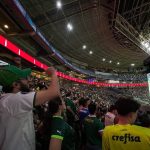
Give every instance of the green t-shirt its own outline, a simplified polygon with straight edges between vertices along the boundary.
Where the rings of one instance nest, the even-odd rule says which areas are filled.
[[[53,116],[51,127],[51,138],[54,138],[62,140],[62,148],[60,149],[65,150],[75,150],[75,139],[74,135],[75,133],[72,127],[67,124],[63,119],[61,116]]]
[[[66,101],[66,106],[70,106],[70,107],[75,114],[76,112],[76,107],[72,100],[68,98],[66,98],[65,103]]]
[[[100,120],[95,117],[97,116],[90,116],[86,117],[83,123],[85,135],[86,135],[87,143],[91,144],[92,145],[100,146],[101,148],[102,144],[102,139],[101,141],[102,137],[101,139],[100,134],[99,132],[103,129],[103,125]]]

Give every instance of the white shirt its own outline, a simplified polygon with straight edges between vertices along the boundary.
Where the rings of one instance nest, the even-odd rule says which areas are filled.
[[[35,92],[31,92],[26,94],[22,94],[19,92],[15,94],[13,93],[9,93],[2,96],[1,95],[0,102],[0,150],[35,150],[35,137],[33,119],[33,112],[32,114],[33,105],[35,94]]]
[[[115,115],[113,113],[109,112],[107,112],[105,116],[105,126],[111,125],[115,125],[114,124]]]

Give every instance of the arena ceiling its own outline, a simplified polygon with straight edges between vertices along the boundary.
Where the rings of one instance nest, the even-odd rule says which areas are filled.
[[[20,0],[21,3],[26,10],[29,14],[33,21],[44,35],[49,42],[70,62],[76,65],[89,68],[100,69],[111,69],[118,68],[121,70],[131,67],[131,64],[135,64],[135,67],[141,67],[143,64],[143,60],[149,56],[145,53],[140,46],[139,35],[141,35],[145,38],[149,38],[150,24],[150,4],[149,0],[79,0],[60,0],[62,4],[62,9],[57,9],[56,4],[57,0]],[[4,29],[6,36],[20,46],[26,50],[26,51],[48,63],[49,60],[53,60],[59,63],[57,59],[53,58],[53,54],[51,52],[44,49],[33,39],[34,33],[24,30],[27,28],[22,25],[18,17],[13,15],[13,11],[11,14],[8,8],[4,1],[1,1],[1,21],[0,25],[3,26],[5,22],[9,19],[12,20],[8,24],[11,26],[9,30]],[[70,31],[66,28],[69,22],[73,29]],[[3,19],[6,14],[8,19]],[[5,0],[10,1],[12,0]]]

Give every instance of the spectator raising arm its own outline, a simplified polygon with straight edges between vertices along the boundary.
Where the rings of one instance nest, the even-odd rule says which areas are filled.
[[[59,95],[60,95],[59,85],[58,80],[58,78],[56,74],[56,70],[52,67],[50,67],[50,69],[49,67],[47,71],[46,71],[48,75],[51,75],[51,83],[48,88],[47,90],[38,91],[36,94],[35,101],[35,105],[40,105],[50,100]]]

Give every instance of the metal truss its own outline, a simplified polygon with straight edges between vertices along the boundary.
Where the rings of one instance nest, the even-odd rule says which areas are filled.
[[[149,51],[141,45],[141,41],[142,41],[147,38],[147,37],[149,34],[149,32],[145,33],[144,32],[140,32],[136,29],[138,29],[135,25],[134,28],[131,24],[131,20],[129,19],[134,18],[134,19],[138,16],[140,17],[141,14],[146,12],[149,11],[150,11],[150,7],[147,11],[147,7],[150,3],[150,2],[148,3],[143,4],[142,6],[136,7],[136,9],[133,9],[125,12],[121,14],[119,13],[119,9],[118,5],[120,4],[119,1],[119,0],[114,1],[117,3],[116,8],[117,9],[113,19],[112,29],[114,36],[121,45],[127,48],[134,49],[132,50],[137,51],[141,49],[143,50],[150,55],[150,51]],[[141,21],[137,22],[139,23],[136,22],[137,26],[142,24],[140,24]],[[145,22],[144,27],[150,20],[147,21]],[[147,28],[144,30],[148,29],[149,31],[149,28]],[[141,19],[143,19],[142,17]]]

